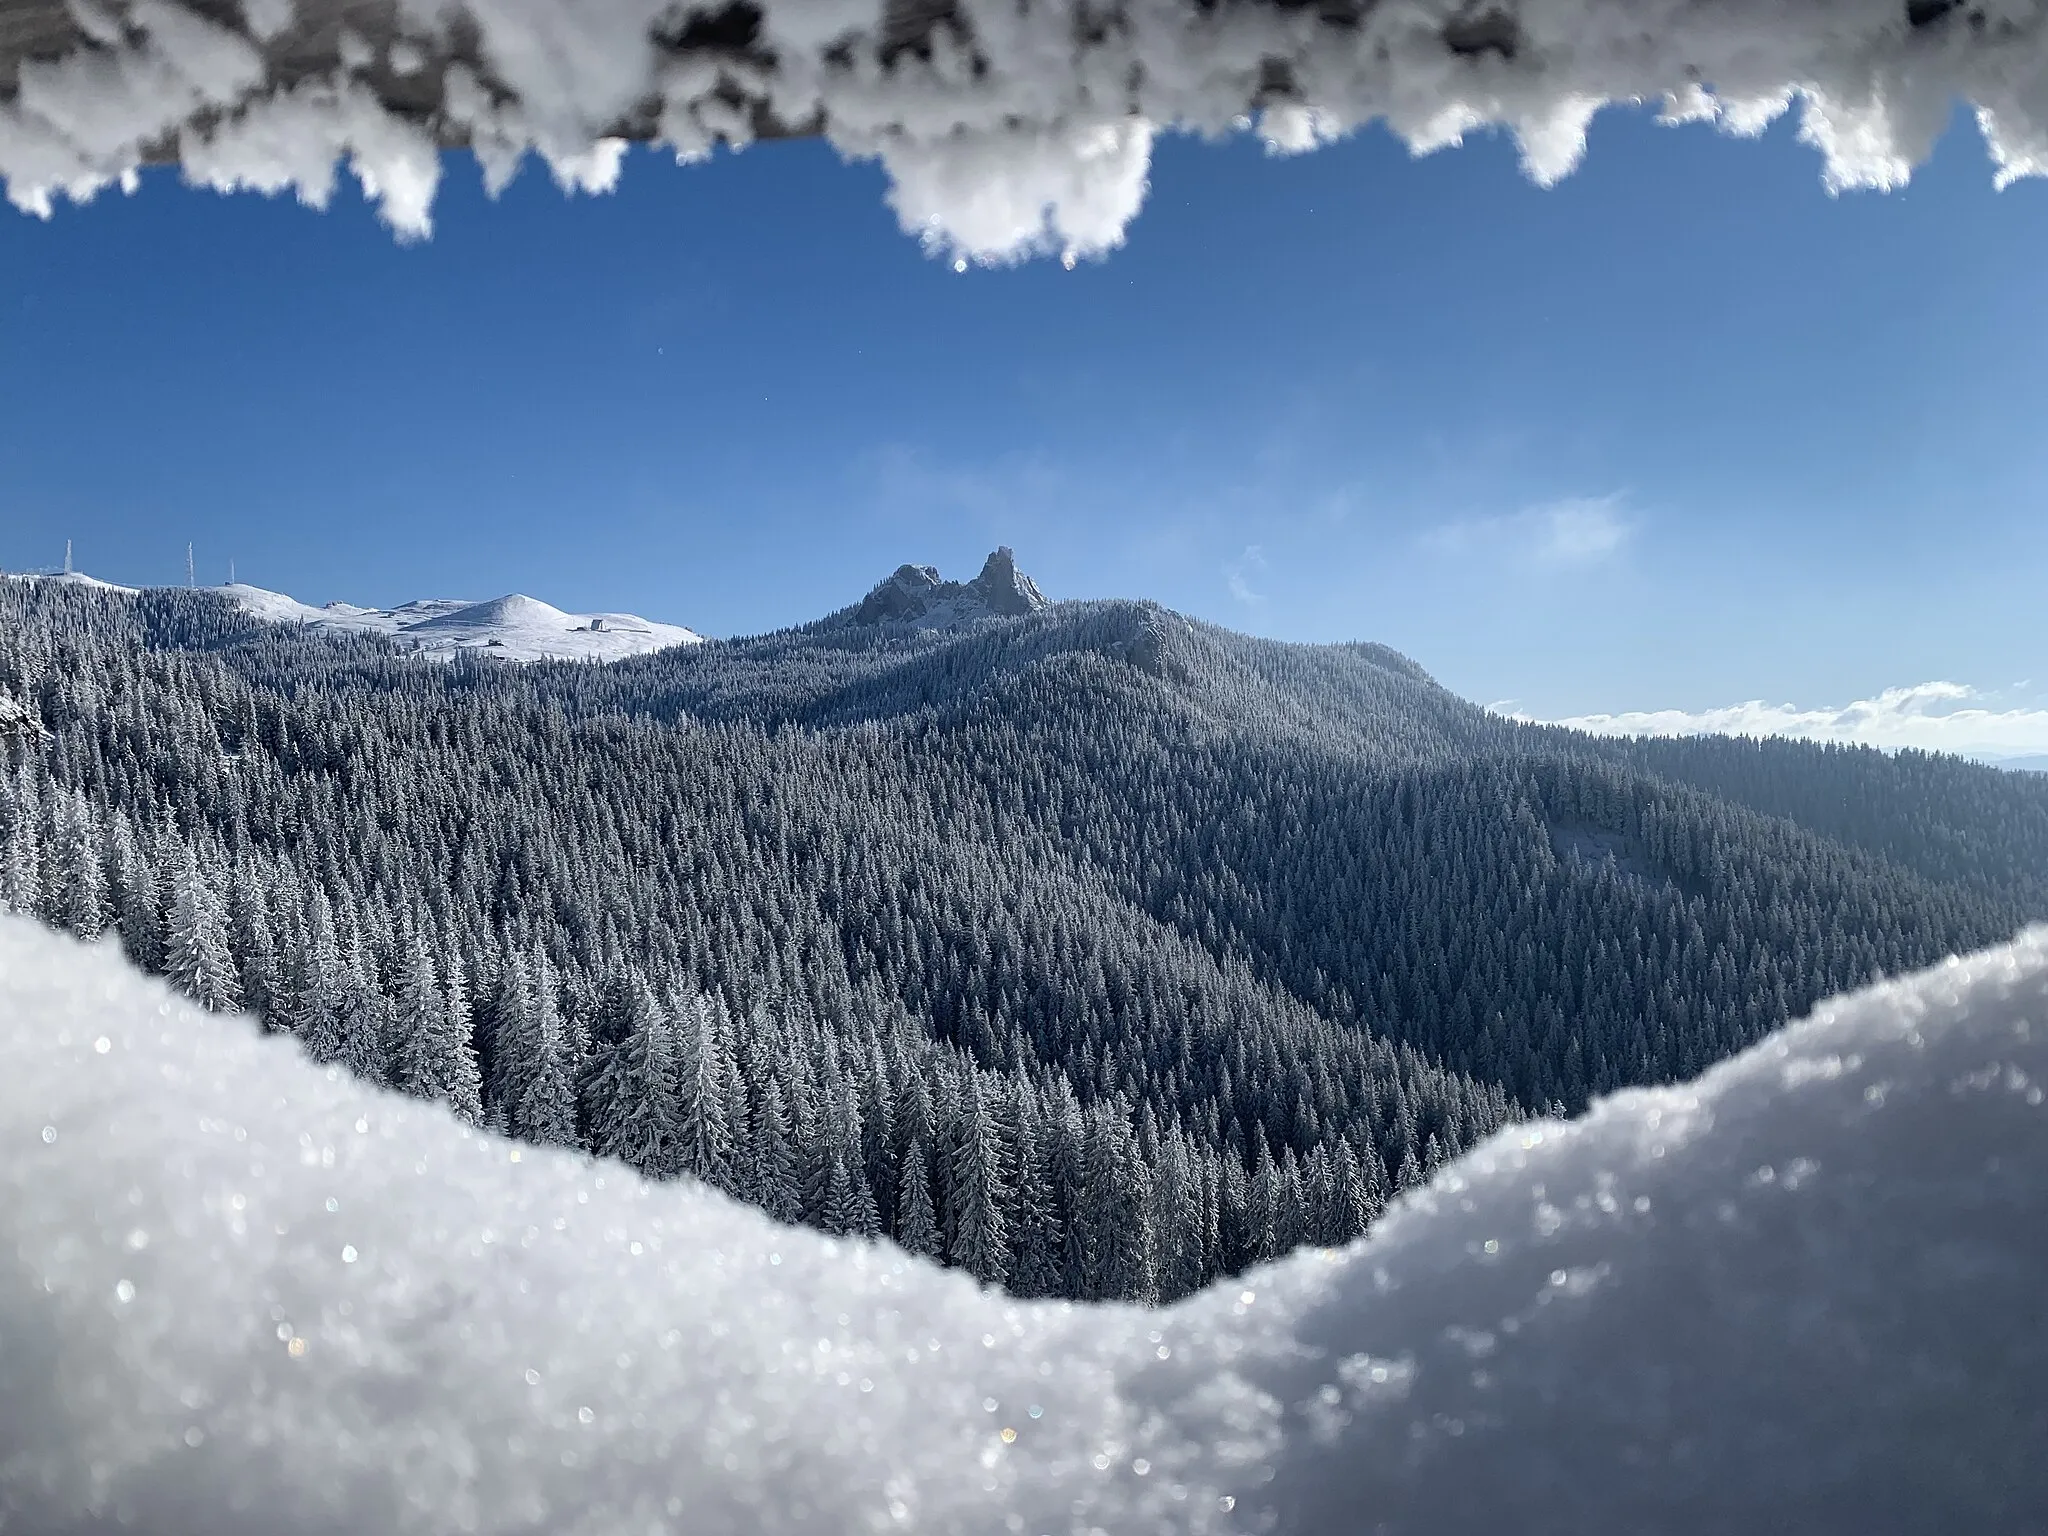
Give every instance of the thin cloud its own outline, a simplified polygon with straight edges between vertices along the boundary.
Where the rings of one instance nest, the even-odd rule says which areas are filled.
[[[1858,743],[1892,750],[1907,747],[1992,759],[2048,754],[2048,709],[2032,707],[1995,708],[1998,697],[1956,682],[1939,681],[1882,690],[1877,696],[1839,707],[1801,708],[1790,703],[1769,704],[1759,700],[1699,711],[1673,709],[1584,715],[1546,721],[1600,735],[1677,736],[1703,734],[1770,736],[1825,742]],[[1495,711],[1515,719],[1536,719],[1518,710],[1496,704]]]
[[[1464,520],[1430,529],[1420,539],[1424,547],[1443,555],[1500,554],[1527,563],[1555,567],[1583,567],[1599,564],[1618,554],[1633,537],[1637,524],[1625,514],[1621,497],[1617,494],[1599,497],[1573,498],[1528,508],[1513,515]]]
[[[1251,587],[1251,576],[1268,568],[1261,544],[1246,545],[1239,557],[1224,566],[1223,572],[1229,592],[1234,599],[1247,606],[1260,606],[1266,601],[1265,596]]]
[[[855,481],[864,485],[876,510],[892,518],[919,518],[935,514],[968,520],[983,533],[1013,539],[1021,527],[1040,525],[1043,508],[1069,498],[1072,488],[1062,467],[1034,453],[1009,454],[986,462],[959,463],[936,458],[918,447],[897,443],[882,445],[861,455],[852,466]]]
[[[1538,557],[1559,564],[1583,564],[1601,561],[1619,551],[1633,535],[1635,525],[1621,515],[1617,497],[1564,501],[1532,512],[1538,528]]]

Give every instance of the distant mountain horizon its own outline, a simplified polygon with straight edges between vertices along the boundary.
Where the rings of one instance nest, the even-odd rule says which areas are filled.
[[[147,591],[199,590],[222,596],[247,615],[264,621],[341,632],[383,635],[403,649],[444,658],[460,651],[474,651],[505,661],[566,660],[614,661],[675,646],[701,644],[705,637],[689,629],[618,611],[571,613],[520,592],[481,601],[447,598],[416,599],[385,609],[336,600],[315,606],[280,592],[237,581],[192,589],[176,586],[137,588],[101,580],[80,571],[10,573],[17,578],[131,595]]]
[[[968,581],[946,579],[934,565],[906,562],[873,584],[863,597],[813,619],[761,634],[715,637],[694,629],[621,611],[569,612],[520,592],[489,599],[419,598],[387,608],[332,601],[316,606],[277,591],[238,581],[198,589],[223,595],[251,617],[336,631],[382,634],[406,650],[443,659],[463,651],[503,661],[588,660],[609,663],[678,646],[743,643],[776,634],[845,627],[891,633],[945,634],[1043,611],[1055,603],[1018,565],[1012,548],[1003,544],[988,555],[978,576]],[[1520,713],[1503,704],[1486,706],[1511,718],[1633,739],[1704,737],[1793,741],[1838,739],[1791,730],[1773,730],[1761,721],[1726,722],[1702,717],[1696,730],[1648,724],[1641,730],[1600,728],[1604,716],[1545,719]],[[1952,747],[1840,738],[1881,751],[1926,750],[2012,773],[2048,773],[2048,751],[1993,752],[1965,740]],[[13,577],[123,593],[188,590],[178,584],[138,587],[109,582],[74,569],[10,572]],[[1096,600],[1159,606],[1140,597]]]

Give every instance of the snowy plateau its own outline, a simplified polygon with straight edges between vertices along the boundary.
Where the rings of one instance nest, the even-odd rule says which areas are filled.
[[[506,661],[587,660],[606,662],[702,642],[702,637],[688,629],[623,613],[568,613],[525,595],[513,594],[482,602],[448,599],[415,600],[391,609],[366,608],[336,601],[318,607],[242,582],[211,588],[254,618],[338,632],[374,633],[390,637],[399,647],[444,660],[464,651]],[[31,578],[124,592],[135,591],[72,572]]]
[[[1296,1255],[1162,1310],[1014,1302],[889,1248],[793,1230],[694,1186],[646,1182],[615,1165],[508,1142],[322,1067],[244,1018],[207,1014],[99,947],[0,919],[0,1227],[0,1530],[38,1533],[483,1532],[1734,1532],[2035,1531],[2048,1519],[2048,1337],[2038,1325],[2048,1194],[2048,931],[1841,999],[1682,1087],[1618,1093],[1576,1121],[1512,1125],[1406,1196],[1355,1246]]]

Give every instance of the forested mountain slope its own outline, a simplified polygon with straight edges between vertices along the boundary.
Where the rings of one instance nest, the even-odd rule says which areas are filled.
[[[860,604],[804,628],[600,666],[420,660],[377,640],[263,626],[204,593],[114,593],[0,583],[0,693],[28,705],[48,737],[17,731],[0,806],[0,900],[84,934],[116,925],[129,952],[217,1007],[241,1002],[318,1054],[540,1141],[581,1144],[660,1173],[693,1172],[790,1220],[896,1238],[1028,1294],[1165,1298],[1289,1247],[1355,1235],[1391,1193],[1521,1111],[1698,1072],[1832,992],[1998,939],[2048,910],[2048,783],[1943,760],[1737,743],[1615,743],[1503,721],[1455,698],[1381,646],[1295,647],[1243,638],[1140,603],[1057,604],[934,630]]]

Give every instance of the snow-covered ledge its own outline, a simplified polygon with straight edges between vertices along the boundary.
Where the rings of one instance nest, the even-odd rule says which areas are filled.
[[[19,206],[46,212],[54,195],[85,196],[148,161],[179,161],[195,182],[328,198],[337,160],[346,159],[401,235],[426,233],[444,145],[471,146],[496,185],[536,150],[566,187],[608,188],[626,139],[658,140],[686,158],[765,135],[822,134],[846,154],[883,160],[903,225],[956,259],[1003,260],[1046,250],[1076,258],[1114,247],[1142,202],[1153,133],[1258,131],[1277,152],[1298,152],[1377,119],[1422,153],[1495,123],[1517,136],[1529,175],[1548,183],[1577,164],[1589,119],[1605,102],[1660,102],[1668,116],[1752,134],[1796,102],[1831,187],[1897,186],[1926,155],[1959,99],[1976,104],[2001,178],[2037,174],[2048,162],[2048,7],[2040,0],[1184,0],[747,0],[699,5],[633,0],[0,0],[0,177]]]
[[[1575,1123],[1517,1126],[1451,1166],[1346,1253],[1307,1253],[1164,1311],[1014,1303],[894,1252],[781,1228],[717,1196],[473,1132],[443,1112],[338,1078],[244,1019],[203,1014],[120,961],[9,918],[0,934],[0,1528],[46,1534],[143,1528],[160,1536],[270,1532],[965,1532],[2018,1530],[2048,1506],[2048,1332],[2039,1327],[2048,1190],[2048,931],[1839,1001],[1685,1088],[1622,1094]]]

